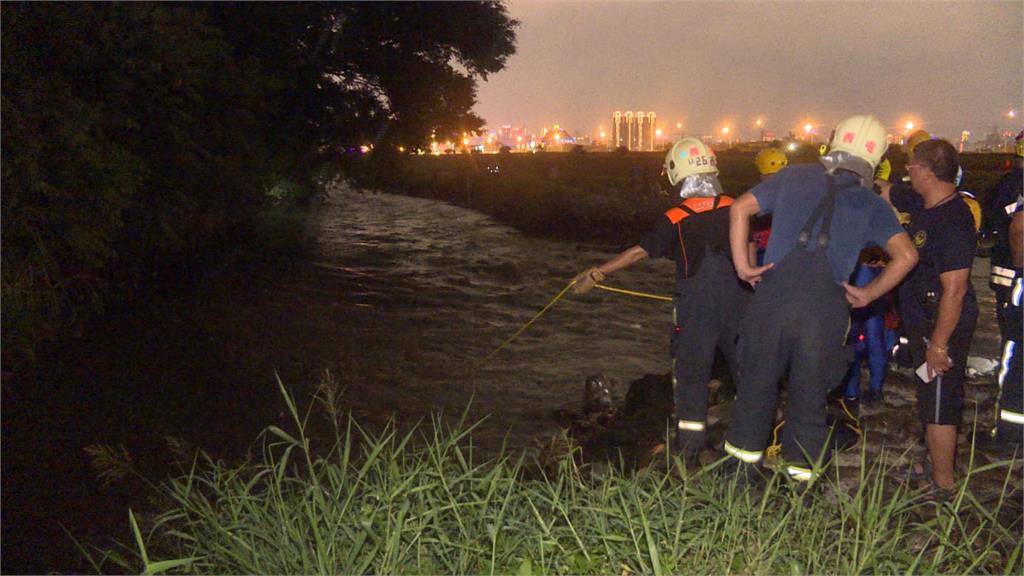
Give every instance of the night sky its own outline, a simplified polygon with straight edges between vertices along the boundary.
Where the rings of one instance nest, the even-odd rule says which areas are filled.
[[[1024,2],[538,2],[510,1],[510,14],[519,21],[517,49],[507,68],[480,85],[478,111],[492,129],[503,124],[523,125],[532,133],[554,123],[580,134],[606,125],[613,110],[656,111],[661,123],[673,132],[679,120],[686,134],[709,134],[728,124],[744,138],[753,135],[757,116],[779,137],[810,122],[825,136],[837,121],[852,113],[873,112],[894,130],[909,119],[938,135],[957,139],[961,130],[970,130],[975,142],[998,125],[1000,129],[1020,130],[1024,71]]]

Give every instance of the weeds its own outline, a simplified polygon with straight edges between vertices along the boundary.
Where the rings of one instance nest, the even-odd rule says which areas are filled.
[[[838,468],[829,469],[809,492],[798,492],[777,474],[760,490],[745,489],[714,466],[687,472],[680,461],[668,461],[637,472],[605,471],[599,475],[567,453],[552,465],[509,450],[481,458],[471,441],[474,425],[435,418],[431,425],[400,434],[393,425],[373,434],[338,412],[333,382],[327,377],[317,397],[335,417],[335,445],[321,458],[312,452],[306,432],[310,412],[301,413],[291,396],[281,387],[292,421],[292,431],[271,426],[262,437],[262,462],[229,466],[201,455],[190,471],[157,487],[172,504],[143,524],[128,512],[135,541],[133,555],[104,552],[93,566],[144,572],[233,573],[382,573],[561,574],[784,573],[1021,573],[1021,518],[1010,496],[1014,480],[1006,462],[981,467],[971,473],[1006,467],[1003,493],[984,503],[963,486],[953,503],[933,504],[889,479],[895,469],[883,456],[869,463],[865,454],[857,484],[851,489],[840,488]],[[119,460],[120,453],[96,452]]]

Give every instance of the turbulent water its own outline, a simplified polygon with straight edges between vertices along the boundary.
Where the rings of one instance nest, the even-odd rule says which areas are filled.
[[[576,273],[609,257],[610,251],[593,246],[531,238],[475,212],[433,201],[382,194],[361,193],[338,187],[318,215],[315,267],[330,289],[306,293],[306,305],[327,311],[338,325],[340,370],[350,376],[349,390],[369,412],[393,409],[412,414],[438,408],[454,413],[472,402],[474,416],[490,415],[477,438],[489,445],[508,435],[511,444],[522,445],[557,429],[549,415],[558,408],[577,410],[581,406],[585,376],[599,372],[625,383],[646,373],[668,372],[667,345],[671,315],[671,303],[598,291],[583,296],[569,292],[517,338],[488,359],[483,360],[560,293]],[[608,284],[648,293],[671,295],[673,272],[671,261],[647,261],[610,279]],[[354,374],[343,367],[355,365],[363,369]]]

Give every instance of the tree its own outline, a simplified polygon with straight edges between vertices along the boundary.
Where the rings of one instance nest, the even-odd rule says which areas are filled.
[[[4,355],[31,351],[40,340],[51,339],[90,311],[98,310],[111,291],[167,262],[198,254],[250,219],[279,179],[303,182],[323,153],[372,141],[386,149],[399,142],[422,146],[431,132],[445,134],[478,128],[482,121],[472,112],[477,80],[501,69],[514,49],[514,26],[503,5],[489,2],[403,3],[348,3],[3,3],[0,45],[4,85],[0,100],[2,108],[2,291]]]

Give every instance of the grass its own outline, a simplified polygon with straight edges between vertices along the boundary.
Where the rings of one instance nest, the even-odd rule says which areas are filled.
[[[147,573],[521,574],[812,573],[1021,573],[1021,519],[1008,462],[985,467],[1006,469],[1006,482],[997,499],[981,502],[963,486],[952,503],[930,503],[889,479],[894,470],[884,455],[868,463],[866,454],[856,482],[839,484],[838,469],[827,469],[816,488],[801,496],[776,474],[761,491],[745,489],[713,467],[689,472],[676,460],[633,472],[581,464],[577,454],[552,462],[538,462],[526,452],[506,450],[486,456],[472,446],[473,427],[463,420],[448,426],[442,418],[400,434],[392,425],[374,434],[338,411],[338,392],[329,378],[317,396],[333,425],[333,445],[318,457],[308,435],[312,407],[303,414],[281,386],[293,424],[290,430],[269,426],[259,442],[260,457],[232,466],[197,452],[183,475],[153,486],[162,503],[156,515],[127,514],[136,542],[114,551],[86,551],[98,572],[116,569]]]

